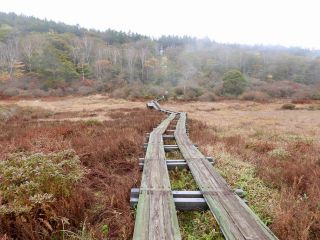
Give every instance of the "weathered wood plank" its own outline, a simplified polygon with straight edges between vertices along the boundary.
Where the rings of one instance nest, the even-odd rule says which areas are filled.
[[[201,211],[208,210],[208,206],[206,200],[203,198],[174,198],[174,200],[175,208],[179,211]],[[132,207],[136,206],[138,202],[138,198],[130,198],[130,203]]]
[[[179,169],[179,170],[184,169],[188,169],[189,167],[187,163],[184,159],[179,159],[175,160],[166,160],[166,164],[169,171],[170,170]],[[143,169],[144,165],[144,161],[143,157],[141,161],[139,158],[139,165],[140,169]],[[211,164],[215,164],[215,163],[212,158],[207,158],[208,160]]]
[[[156,239],[181,239],[176,212],[175,206],[171,190],[170,181],[165,159],[165,154],[163,140],[162,136],[170,123],[175,118],[175,114],[170,114],[168,118],[164,120],[161,124],[150,133],[144,161],[144,167],[142,177],[138,204],[133,239],[141,240]],[[154,106],[156,109],[160,110],[159,104],[155,103]]]
[[[183,159],[166,159],[167,164],[169,161],[169,163],[172,162],[185,162],[185,160]],[[207,160],[212,163],[215,163],[215,159],[212,157],[206,157]],[[139,163],[144,163],[144,158],[139,158]]]
[[[174,135],[163,135],[162,134],[163,140],[174,140],[175,139]],[[150,133],[147,133],[146,136],[146,141],[150,140],[149,139]]]
[[[176,198],[203,198],[202,192],[200,191],[189,191],[183,190],[179,191],[173,190],[172,193],[173,197]],[[138,188],[132,188],[130,193],[130,197],[134,198],[138,198],[140,193],[140,189]]]
[[[248,207],[237,195],[232,192],[225,181],[214,169],[212,165],[192,143],[190,139],[188,138],[186,128],[186,113],[181,113],[174,135],[178,146],[192,173],[196,182],[204,197],[211,211],[217,220],[226,239],[278,239]]]

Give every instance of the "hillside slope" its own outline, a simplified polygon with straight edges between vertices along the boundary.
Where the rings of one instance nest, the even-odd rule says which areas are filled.
[[[293,96],[304,97],[317,96],[317,92],[314,87],[320,85],[320,52],[297,48],[287,48],[279,46],[252,46],[217,43],[208,39],[198,39],[189,37],[165,36],[155,39],[140,34],[119,32],[110,29],[105,31],[90,30],[76,26],[24,16],[19,16],[13,13],[0,13],[0,90],[3,95],[44,96],[49,95],[62,95],[75,93],[86,94],[93,92],[108,92],[120,97],[143,97],[157,95],[167,90],[179,98],[212,100],[215,95],[238,95],[247,90],[254,97],[262,91],[272,97],[287,97]],[[243,89],[232,92],[226,91],[223,77],[229,70],[238,69],[248,81]]]

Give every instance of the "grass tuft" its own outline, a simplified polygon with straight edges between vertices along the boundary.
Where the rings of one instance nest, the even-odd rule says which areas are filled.
[[[219,232],[219,227],[216,222],[210,211],[193,211],[189,212],[178,212],[178,219],[183,240],[220,240],[224,239],[223,234]]]
[[[186,169],[180,170],[177,169],[169,171],[169,174],[171,185],[172,190],[188,190],[192,191],[195,190],[199,190],[197,185],[190,171]]]

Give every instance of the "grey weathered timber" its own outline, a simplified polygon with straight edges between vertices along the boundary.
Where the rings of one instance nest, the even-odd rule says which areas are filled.
[[[179,150],[178,145],[174,144],[172,145],[164,145],[164,149],[166,150],[166,148],[170,149]],[[148,147],[148,143],[144,143],[144,148],[147,148]],[[198,148],[198,145],[196,144],[193,145]]]
[[[196,210],[200,211],[207,210],[208,206],[200,191],[172,191],[173,196],[176,209],[180,211],[196,211]],[[136,188],[132,189],[131,188],[130,203],[132,207],[136,206],[138,202],[138,199],[140,194],[140,190]]]
[[[229,187],[225,181],[215,170],[212,165],[194,145],[188,137],[186,131],[186,113],[180,113],[180,117],[174,135],[178,146],[189,167],[189,168],[211,211],[219,224],[222,231],[226,239],[241,239],[252,240],[277,239],[277,238],[250,209]]]
[[[188,165],[186,161],[183,159],[176,159],[172,160],[168,159],[167,158],[166,163],[168,170],[172,170],[177,169],[181,170],[182,169],[188,169]],[[140,169],[143,169],[144,165],[144,158],[140,158],[139,161],[139,165]],[[215,160],[214,162],[212,158],[208,158],[207,156],[208,161],[212,164],[215,164]]]
[[[170,152],[179,150],[179,149],[178,145],[164,145],[163,148],[164,146],[164,151],[166,152]],[[144,149],[147,150],[148,146],[148,144],[144,144]]]
[[[174,135],[163,135],[162,138],[163,136],[163,140],[174,140],[175,139]],[[146,140],[150,139],[149,138],[149,133],[147,133],[146,136]]]
[[[174,140],[175,139],[174,135],[163,135],[163,140]]]
[[[203,198],[201,191],[192,191],[182,190],[178,191],[174,190],[172,192],[173,197],[176,198]],[[138,188],[132,188],[130,193],[130,197],[134,197],[136,198],[138,197],[140,193],[140,189]]]
[[[165,152],[170,152],[179,150],[178,146],[176,145],[164,145],[163,147]],[[145,146],[144,144],[144,150],[147,150],[148,146]]]
[[[166,159],[167,164],[169,161],[169,163],[172,162],[185,162],[185,160],[183,159]],[[215,164],[215,159],[212,157],[206,157],[207,160],[213,164]],[[144,158],[139,158],[139,163],[144,163]]]
[[[167,130],[167,132],[175,132],[175,130]]]
[[[150,133],[148,144],[144,161],[144,166],[137,209],[133,239],[140,240],[177,239],[181,239],[174,201],[172,194],[168,172],[165,159],[165,154],[163,140],[162,136],[171,121],[175,118],[175,114],[170,114],[168,118],[164,120],[161,124]],[[160,110],[158,103],[154,102],[153,107],[158,110]]]

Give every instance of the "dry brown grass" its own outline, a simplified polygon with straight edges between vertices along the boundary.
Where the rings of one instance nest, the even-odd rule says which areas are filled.
[[[69,198],[61,199],[48,207],[56,214],[57,219],[46,219],[45,212],[34,213],[32,218],[25,218],[4,215],[0,216],[0,235],[4,239],[51,239],[51,235],[61,240],[62,217],[68,218],[70,224],[64,227],[76,233],[85,221],[88,229],[96,239],[102,239],[106,237],[102,228],[108,227],[108,239],[131,239],[134,223],[134,213],[129,204],[130,188],[139,186],[140,175],[137,158],[143,154],[144,133],[151,130],[164,117],[159,113],[139,108],[123,109],[119,108],[119,103],[115,103],[117,111],[106,117],[113,120],[101,122],[95,120],[74,122],[66,121],[39,122],[37,117],[25,119],[23,114],[17,115],[6,123],[0,124],[0,153],[1,159],[5,159],[10,153],[19,152],[40,152],[47,153],[59,151],[66,149],[73,149],[80,158],[81,162],[89,171],[85,178],[75,189]],[[43,218],[48,224],[42,225]],[[71,111],[77,111],[77,106]],[[64,108],[60,111],[69,111]],[[57,104],[56,102],[47,105]],[[97,103],[101,109],[101,104]]]
[[[298,106],[298,110],[290,111],[279,110],[284,101],[265,104],[246,102],[225,101],[216,103],[183,103],[178,106],[170,104],[171,109],[187,111],[191,119],[195,119],[198,121],[191,121],[191,137],[206,154],[215,156],[218,162],[217,167],[221,173],[233,187],[242,186],[247,192],[250,205],[281,239],[318,239],[320,235],[320,210],[319,206],[320,192],[320,124],[319,111],[309,111],[304,107]]]
[[[133,101],[129,101],[121,99],[113,99],[105,96],[99,95],[91,95],[84,97],[67,97],[55,98],[33,99],[20,99],[0,100],[0,105],[10,105],[14,104],[21,107],[26,107],[41,108],[47,111],[50,111],[53,115],[52,117],[45,120],[55,120],[59,119],[60,121],[67,120],[73,121],[86,120],[94,120],[101,121],[110,119],[109,116],[111,112],[117,111],[120,109],[126,110],[130,105],[130,108],[145,108],[145,102]]]
[[[320,235],[320,215],[319,211],[320,187],[320,121],[318,108],[309,111],[310,107],[319,105],[319,102],[296,102],[297,106],[293,111],[281,111],[281,106],[289,101],[281,101],[266,103],[235,101],[224,101],[215,103],[195,102],[184,102],[165,104],[170,109],[188,112],[188,117],[197,121],[191,122],[190,133],[192,138],[208,156],[212,155],[217,158],[217,168],[232,187],[242,186],[248,193],[248,199],[252,208],[271,228],[282,239],[318,239]],[[28,107],[29,111],[22,111],[9,122],[0,124],[0,155],[2,160],[10,153],[19,151],[48,153],[65,149],[74,149],[79,156],[83,165],[90,169],[89,173],[70,198],[61,202],[54,210],[61,216],[65,216],[70,219],[69,230],[77,231],[85,219],[88,227],[98,239],[103,239],[102,226],[109,226],[109,239],[131,239],[134,221],[133,212],[129,205],[129,192],[131,187],[139,185],[140,174],[136,158],[143,155],[142,147],[144,132],[152,129],[162,116],[154,111],[143,110],[145,103],[111,99],[97,95],[95,96],[46,100],[20,100],[0,101],[3,104],[15,104],[19,106]],[[6,229],[0,225],[0,232],[5,240],[23,233],[26,239],[46,239],[42,236],[27,235],[35,229],[36,222],[20,222],[19,228]],[[46,114],[33,108],[40,106],[46,110]],[[53,231],[61,230],[61,225],[57,224]],[[168,158],[182,158],[172,153]]]

